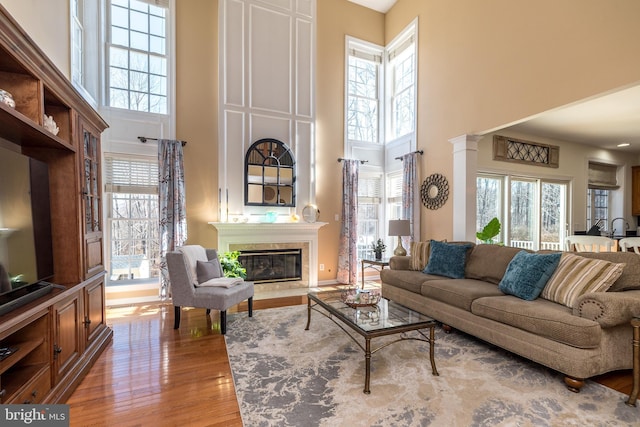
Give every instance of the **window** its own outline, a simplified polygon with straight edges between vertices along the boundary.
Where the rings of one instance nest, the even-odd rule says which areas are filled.
[[[358,206],[357,210],[358,222],[358,260],[366,258],[371,259],[374,255],[372,245],[378,238],[385,239],[380,228],[382,202],[381,185],[382,178],[380,175],[366,174],[361,173],[358,182]]]
[[[167,93],[168,89],[167,68],[167,8],[154,5],[163,1],[155,1],[150,4],[140,0],[110,0],[108,14],[108,41],[107,46],[108,60],[108,105],[112,107],[154,113],[167,114],[168,108]]]
[[[500,241],[509,246],[535,250],[541,249],[554,250],[562,250],[567,231],[567,212],[568,182],[551,180],[532,177],[520,177],[505,175],[499,175],[479,174],[477,180],[477,231],[481,230],[493,217],[497,217],[502,223]]]
[[[402,191],[403,175],[401,171],[400,171],[387,174],[387,187],[386,194],[387,216],[388,219],[402,219]]]
[[[610,197],[611,195],[609,190],[601,189],[593,189],[589,188],[587,191],[587,228],[590,228],[597,224],[601,226],[601,231],[609,231],[609,213]]]
[[[380,144],[380,116],[381,112],[380,103],[381,90],[380,85],[380,76],[382,57],[382,51],[378,48],[351,40],[348,40],[348,47],[346,121],[347,141]]]
[[[389,51],[389,67],[390,82],[389,86],[390,108],[390,139],[396,139],[415,132],[416,102],[416,87],[417,83],[416,62],[416,48],[414,40],[414,34],[415,28],[411,27],[402,34],[399,40]]]
[[[97,108],[100,90],[99,55],[100,49],[98,40],[101,16],[99,0],[70,0],[71,81],[85,99]]]
[[[127,157],[106,157],[105,190],[108,203],[107,214],[108,226],[106,240],[109,249],[108,260],[108,285],[148,282],[159,277],[158,174],[157,160]]]

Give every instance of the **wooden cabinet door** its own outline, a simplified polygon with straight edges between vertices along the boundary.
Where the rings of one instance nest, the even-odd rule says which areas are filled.
[[[84,314],[85,348],[91,344],[95,337],[99,335],[106,326],[105,299],[104,276],[84,287]]]
[[[53,334],[53,347],[54,369],[53,376],[55,385],[69,371],[78,360],[82,351],[80,331],[81,331],[80,322],[82,310],[80,296],[81,295],[77,294],[54,305],[53,310],[54,327]]]
[[[101,183],[100,156],[101,150],[99,132],[80,119],[81,153],[81,160],[80,170],[82,174],[81,186],[82,190],[82,203],[84,242],[83,260],[85,279],[90,277],[104,270],[102,242],[103,238],[101,196]]]
[[[640,166],[633,166],[632,169],[632,215],[636,216],[640,216]]]

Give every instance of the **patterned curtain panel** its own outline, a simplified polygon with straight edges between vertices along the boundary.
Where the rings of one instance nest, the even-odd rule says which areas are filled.
[[[170,296],[170,285],[166,261],[166,253],[184,245],[187,237],[185,190],[183,159],[183,149],[181,141],[160,139],[158,143],[159,177],[159,192],[160,260],[161,281],[160,286],[160,297],[164,299]]]
[[[344,284],[357,285],[357,210],[358,178],[359,160],[343,160],[343,194],[342,217],[342,226],[340,235],[338,259],[337,274],[337,281]]]
[[[418,190],[419,182],[417,169],[419,152],[414,152],[402,156],[403,168],[402,208],[402,219],[410,220],[410,225],[411,235],[402,237],[403,243],[403,247],[407,248],[411,248],[410,241],[420,241],[420,204],[419,197],[420,193]]]

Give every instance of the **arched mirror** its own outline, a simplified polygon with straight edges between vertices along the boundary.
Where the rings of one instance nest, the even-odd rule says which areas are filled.
[[[295,164],[294,157],[290,149],[281,141],[267,138],[256,141],[247,152],[245,160],[245,205],[295,207]]]

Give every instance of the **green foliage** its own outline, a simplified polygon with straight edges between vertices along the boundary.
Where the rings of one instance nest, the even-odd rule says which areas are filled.
[[[372,245],[373,251],[376,253],[381,253],[385,251],[386,250],[386,246],[382,240],[383,239],[379,239],[374,243]]]
[[[493,244],[493,238],[500,234],[501,226],[500,221],[495,217],[488,222],[485,226],[481,232],[477,232],[476,235],[477,238],[484,243],[489,244]]]
[[[244,279],[247,277],[245,268],[241,264],[238,260],[238,256],[240,255],[240,251],[233,251],[231,252],[226,252],[221,255],[219,253],[219,260],[225,277],[238,277]]]

